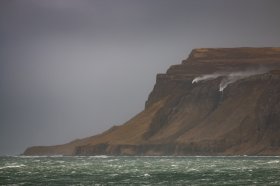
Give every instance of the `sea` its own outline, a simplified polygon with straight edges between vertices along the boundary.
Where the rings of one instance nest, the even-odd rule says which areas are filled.
[[[80,156],[68,157],[56,156],[50,157],[20,156],[4,156],[0,158],[0,185],[14,186],[23,185],[29,186],[34,185],[38,186],[43,185],[59,186],[62,185],[76,186],[91,185],[97,186],[108,185],[208,185],[280,185],[280,157],[265,157],[235,156],[231,157],[227,156],[212,157],[206,156],[179,157],[165,156],[150,157],[144,156]]]

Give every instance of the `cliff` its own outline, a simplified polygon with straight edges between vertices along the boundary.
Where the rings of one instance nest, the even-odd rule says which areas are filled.
[[[74,141],[64,145],[32,147],[25,150],[24,155],[53,155],[57,154],[72,155],[199,155],[280,155],[280,48],[202,48],[193,50],[187,59],[180,64],[171,66],[165,74],[158,74],[155,85],[147,100],[143,111],[121,126],[115,126],[101,134],[80,140]]]

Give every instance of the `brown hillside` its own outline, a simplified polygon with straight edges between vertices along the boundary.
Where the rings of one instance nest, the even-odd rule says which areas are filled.
[[[28,155],[53,155],[57,154],[70,155],[99,155],[103,154],[112,155],[244,155],[280,155],[280,48],[200,48],[192,51],[189,57],[180,64],[171,66],[165,74],[158,74],[155,86],[146,103],[143,111],[121,126],[116,126],[99,135],[71,142],[63,145],[44,147],[30,147],[23,154]],[[215,74],[222,74],[214,78],[192,84],[194,78]],[[219,86],[225,81],[230,82],[223,91],[219,91]]]

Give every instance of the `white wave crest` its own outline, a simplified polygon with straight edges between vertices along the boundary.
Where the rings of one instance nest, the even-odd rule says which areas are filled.
[[[24,164],[20,164],[18,165],[8,165],[1,167],[0,166],[0,171],[1,169],[14,168],[18,168],[26,166]]]

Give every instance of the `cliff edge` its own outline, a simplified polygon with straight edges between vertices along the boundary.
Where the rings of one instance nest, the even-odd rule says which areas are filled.
[[[201,48],[193,50],[187,59],[180,64],[171,66],[165,74],[157,74],[156,83],[145,104],[145,109],[140,113],[121,126],[115,126],[101,134],[83,139],[73,141],[67,144],[55,146],[40,146],[27,148],[23,155],[55,155],[59,154],[66,155],[131,155],[280,155],[280,48]]]

